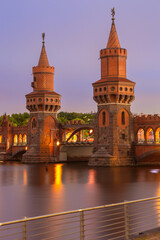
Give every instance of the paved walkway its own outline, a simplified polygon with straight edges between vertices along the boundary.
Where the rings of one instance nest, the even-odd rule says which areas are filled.
[[[132,239],[135,240],[160,240],[160,230],[156,230],[153,232],[149,232],[142,235],[138,237]]]

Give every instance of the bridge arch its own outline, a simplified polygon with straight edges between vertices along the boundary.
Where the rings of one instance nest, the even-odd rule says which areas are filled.
[[[160,164],[160,149],[156,148],[158,149],[154,149],[146,152],[142,154],[138,157],[137,158],[137,164],[143,164],[143,163],[147,164],[145,163],[150,164]]]
[[[74,135],[82,130],[92,130],[92,134],[93,132],[93,127],[85,126],[87,127],[84,126],[82,127],[80,127],[74,130],[71,135],[70,135],[66,141],[67,143]]]
[[[21,160],[22,159],[22,155],[27,151],[24,147],[23,149],[21,149],[13,153],[15,154],[12,155],[12,159]]]

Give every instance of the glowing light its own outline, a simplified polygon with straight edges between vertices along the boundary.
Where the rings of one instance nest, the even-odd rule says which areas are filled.
[[[25,148],[26,152],[28,149],[27,145]]]
[[[56,145],[59,146],[60,145],[60,141],[58,140],[57,139]]]
[[[2,135],[0,135],[0,143],[2,143]]]
[[[89,132],[91,135],[93,133],[93,129],[90,129]]]

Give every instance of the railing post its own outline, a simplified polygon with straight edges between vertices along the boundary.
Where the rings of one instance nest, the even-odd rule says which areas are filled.
[[[128,204],[125,204],[126,201],[124,201],[124,213],[125,227],[125,240],[130,240],[129,233],[129,215],[128,208]]]
[[[84,211],[82,210],[80,210],[80,240],[84,240]]]
[[[25,220],[23,223],[23,240],[27,240],[27,224]],[[26,218],[27,217],[24,217],[24,221]]]

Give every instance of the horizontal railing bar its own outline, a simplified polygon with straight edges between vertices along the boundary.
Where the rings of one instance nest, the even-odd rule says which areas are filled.
[[[108,240],[113,240],[118,239],[122,240],[122,237],[125,237],[125,235],[122,235],[117,237],[111,238]]]
[[[144,203],[145,207],[147,203],[149,205],[150,204],[150,205],[153,204],[153,206],[151,206],[152,207],[160,206],[160,204],[157,201],[149,201]],[[133,207],[133,208],[140,209],[143,208],[143,206],[138,206],[138,205],[135,206],[134,205],[129,208]],[[143,203],[143,202],[140,202]],[[147,206],[150,207],[150,206]],[[157,203],[157,204],[156,203]],[[140,204],[139,205],[140,205]]]
[[[112,211],[123,210],[123,206],[118,208],[117,207],[113,209],[106,209],[99,211],[98,212],[98,214],[102,212],[106,212],[107,213]],[[98,209],[94,209],[96,210],[92,210],[95,212],[92,212],[88,211],[90,212],[85,212],[85,214],[86,216],[94,214],[97,214],[97,212],[94,211],[99,210],[100,209]]]
[[[6,235],[0,236],[0,238],[7,237],[20,234],[24,232],[23,231],[21,232],[11,233]]]
[[[144,217],[146,222],[146,220],[150,220],[152,219],[148,219],[146,218],[153,216],[151,217],[156,217],[156,215],[160,215],[160,214],[154,214],[150,215],[147,215],[140,217],[135,218],[134,220],[140,219],[144,219]],[[130,225],[137,224],[141,223],[139,222],[135,222],[137,223],[130,223]],[[143,221],[142,220],[142,222],[143,222]]]
[[[134,214],[129,214],[129,218],[136,217],[134,216],[140,215],[144,213],[147,213],[145,212],[147,211],[140,211]],[[150,208],[149,211],[146,212],[152,212],[153,212],[152,208],[151,210]],[[147,209],[149,208],[145,208]],[[156,214],[156,213],[155,212],[155,214]]]
[[[48,237],[50,238],[45,238],[45,240],[55,239],[55,237]],[[72,240],[79,239],[79,237],[75,237],[73,238],[67,240]]]
[[[136,234],[143,231],[146,232],[144,231],[149,231],[153,229],[150,228],[148,229],[147,229],[140,231],[142,230],[134,231],[133,234]],[[147,226],[149,225],[150,226],[148,223]],[[155,224],[150,224],[153,225]]]
[[[77,226],[64,228],[63,226],[63,230],[67,230],[75,228],[73,229],[78,228],[79,228],[79,225]],[[52,230],[52,232],[56,232],[60,230],[58,229],[54,230]],[[38,227],[37,229],[31,229],[30,231],[33,231],[38,230]],[[46,227],[40,227],[39,229],[43,229],[44,228]],[[29,232],[29,230],[27,231],[28,232]],[[47,227],[49,226],[45,226]],[[53,227],[55,227],[54,225]],[[74,223],[74,222],[73,221],[73,223]],[[51,226],[50,225],[50,227],[51,227]]]
[[[90,217],[91,218],[87,218],[83,219],[86,221],[93,220],[97,219],[95,220],[100,221],[107,218],[107,219],[111,221],[112,219],[113,218],[117,217],[115,216],[120,217],[117,215],[119,215],[123,217],[124,218],[124,214],[122,211],[121,213],[117,214],[119,213],[112,215],[107,216],[109,215],[105,215],[101,217],[95,217],[94,219]],[[108,217],[112,217],[112,218],[110,218]],[[122,216],[122,215],[123,215],[123,216]]]
[[[51,217],[50,221],[49,218],[46,222],[45,220],[45,223],[54,221],[58,221],[67,220],[71,218],[79,218],[79,215],[76,216],[66,217],[58,219],[56,217],[56,219],[53,217]],[[43,225],[44,221],[43,223],[44,219],[42,219],[42,221],[37,222],[33,223],[32,221],[27,223],[27,226],[35,225],[39,223],[42,223]],[[34,219],[33,221],[35,221]]]
[[[108,219],[106,220],[100,221],[97,223],[108,222],[120,219],[124,219],[124,217],[120,217],[118,218]],[[92,222],[92,224],[93,224],[93,223]]]
[[[136,227],[129,228],[131,231],[135,229],[145,227],[143,226],[147,226],[150,225],[148,226],[154,225],[155,227],[155,223],[146,223],[148,224],[143,225],[145,224],[141,225],[139,225]],[[158,228],[158,223],[157,226]]]
[[[113,233],[105,234],[105,236],[108,236],[121,233],[123,232],[124,234],[124,230],[122,231],[121,231]],[[94,232],[90,234],[84,236],[87,236],[99,233],[105,232],[107,231],[97,231],[99,232]]]
[[[54,226],[52,225],[47,226],[49,225],[45,226],[44,226],[37,228],[39,227],[35,228],[31,228],[27,230],[30,231],[28,230],[32,231],[45,228],[52,227],[53,226],[54,227],[63,225],[59,223],[58,224],[54,224]],[[74,223],[79,223],[79,220],[75,220],[77,221],[72,221],[64,223],[62,224],[64,225]],[[27,224],[27,226],[28,226],[28,225]]]
[[[119,222],[107,225],[107,226],[111,226],[119,224],[124,223],[124,221],[120,221],[122,222]],[[85,224],[85,226],[93,225],[93,223],[89,223],[91,224]],[[85,230],[88,231],[88,228]]]
[[[104,225],[100,227],[96,227],[96,229],[102,229],[107,227],[106,231],[110,231],[121,228],[125,228],[125,226],[120,226],[113,228],[108,229],[108,225]],[[92,228],[84,230],[87,232],[89,230],[94,229]],[[124,230],[125,232],[125,229]]]
[[[0,228],[0,232],[3,231],[14,229],[18,228],[22,228],[23,225],[18,225],[20,226],[9,227],[1,229]],[[3,227],[3,226],[2,225],[2,227]]]
[[[78,233],[80,233],[80,229],[79,231],[73,232],[67,234],[57,235],[59,236],[54,236],[54,238],[57,238],[71,235]],[[53,231],[47,231],[49,232],[45,232],[38,234],[29,235],[29,237],[32,237],[41,236],[48,233],[51,233]]]
[[[108,217],[122,214],[124,215],[124,211],[122,212],[115,213],[113,214],[105,215],[97,217],[95,216],[94,220],[95,219],[96,219]],[[94,218],[93,217],[91,218],[92,217],[88,218],[85,218],[85,220],[89,220]]]
[[[121,235],[121,236],[110,238],[108,239],[111,240],[118,239],[119,237],[119,239],[123,237],[125,237],[125,235]],[[90,239],[91,240],[96,240],[97,239],[106,237],[105,234],[104,236],[100,236],[95,238]],[[88,239],[88,240],[89,240],[89,239]]]
[[[126,201],[124,202],[111,204],[99,206],[90,208],[86,208],[82,209],[69,211],[65,212],[58,213],[45,215],[34,217],[27,218],[18,220],[11,221],[0,223],[0,227],[1,226],[17,223],[32,221],[34,220],[48,218],[58,216],[67,215],[69,214],[81,212],[94,210],[98,209],[107,208],[118,206],[129,205],[135,203],[146,202],[152,200],[160,199],[160,196],[156,197],[142,199],[130,201]]]

